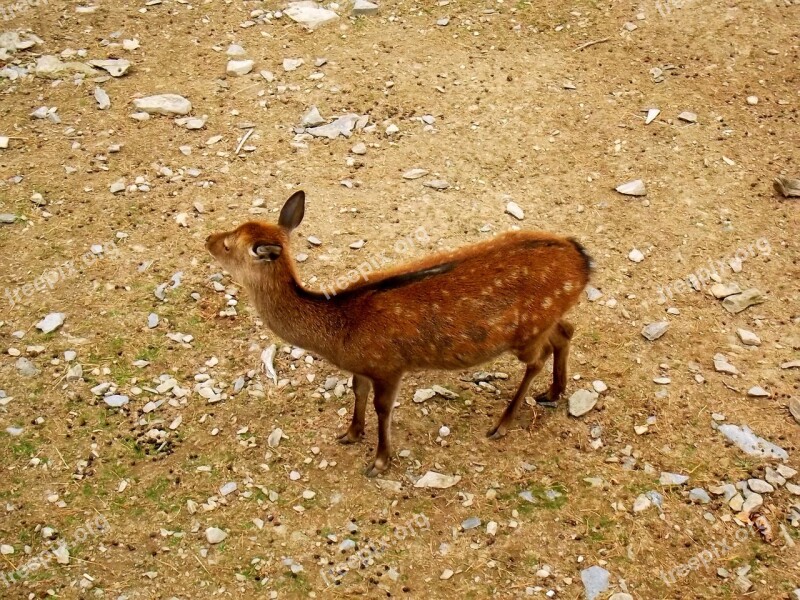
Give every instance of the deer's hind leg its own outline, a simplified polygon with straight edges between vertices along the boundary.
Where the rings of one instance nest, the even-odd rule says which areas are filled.
[[[545,403],[552,404],[556,403],[566,389],[568,370],[567,366],[571,339],[574,333],[574,326],[562,318],[552,330],[549,336],[548,341],[552,349],[554,359],[553,364],[553,381],[548,391],[541,394],[536,398],[537,403],[541,404]]]
[[[347,431],[338,437],[339,443],[346,444],[351,444],[359,441],[364,437],[365,423],[365,413],[366,405],[372,385],[371,381],[367,378],[361,375],[353,374],[353,389],[355,398],[353,415],[351,423]]]
[[[526,369],[521,382],[514,396],[507,406],[497,424],[487,432],[487,437],[494,440],[504,437],[511,425],[533,379],[542,369],[553,350],[546,334],[538,337],[518,354],[518,358],[526,364]]]

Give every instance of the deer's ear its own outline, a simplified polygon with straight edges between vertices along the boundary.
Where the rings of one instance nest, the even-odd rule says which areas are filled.
[[[251,254],[257,259],[263,261],[274,261],[279,257],[282,251],[282,246],[266,242],[255,242],[251,249]]]
[[[278,223],[280,227],[290,232],[300,224],[304,216],[305,199],[305,195],[304,191],[296,191],[285,203],[281,211]]]

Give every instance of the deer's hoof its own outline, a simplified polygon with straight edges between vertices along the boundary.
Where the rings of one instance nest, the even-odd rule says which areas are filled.
[[[389,465],[389,461],[381,461],[377,459],[365,470],[365,475],[370,478],[376,477],[387,470]]]
[[[354,433],[349,430],[337,437],[338,443],[345,445],[353,444],[359,442],[363,439],[364,433]]]
[[[488,439],[493,440],[498,440],[505,436],[507,432],[506,428],[499,424],[497,426],[489,430],[486,435]]]

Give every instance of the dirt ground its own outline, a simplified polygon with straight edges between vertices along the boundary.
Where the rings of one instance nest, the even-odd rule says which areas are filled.
[[[581,576],[596,565],[611,574],[601,599],[737,598],[796,599],[800,578],[798,475],[763,496],[763,506],[743,517],[712,487],[765,477],[767,465],[800,468],[800,425],[789,412],[800,369],[780,366],[800,358],[800,282],[797,200],[781,199],[772,188],[775,175],[800,176],[800,3],[788,1],[503,2],[383,2],[377,14],[354,18],[343,3],[339,19],[309,32],[287,18],[264,18],[284,6],[268,2],[103,2],[87,13],[59,0],[20,9],[0,30],[30,30],[43,41],[0,62],[34,71],[36,57],[86,49],[64,62],[123,57],[132,63],[126,75],[97,83],[89,76],[0,78],[0,135],[12,138],[0,154],[0,212],[16,215],[15,223],[1,224],[3,306],[0,320],[0,536],[0,598],[300,598],[305,597],[590,598]],[[341,393],[347,377],[317,355],[294,358],[258,317],[202,247],[206,235],[258,217],[274,221],[283,202],[296,188],[307,191],[306,218],[295,234],[293,253],[308,255],[297,267],[309,287],[321,287],[374,256],[401,260],[482,240],[513,227],[548,230],[580,239],[595,259],[598,300],[583,299],[569,317],[575,324],[568,391],[557,408],[525,407],[514,430],[499,442],[485,439],[523,371],[511,356],[480,368],[503,376],[477,384],[473,372],[419,373],[405,377],[394,420],[395,461],[381,482],[363,476],[376,446],[375,415],[368,409],[366,442],[344,447],[335,442],[349,421],[353,392]],[[720,281],[759,290],[766,301],[733,316],[707,291],[673,284],[710,264],[721,260]],[[190,131],[167,116],[133,120],[135,97],[177,92],[192,102],[191,116],[208,116],[203,129]],[[294,138],[301,118],[313,104],[328,121],[347,113],[369,116],[369,126],[346,139]],[[746,426],[787,451],[787,462],[746,455],[715,429],[722,423]],[[607,385],[593,411],[578,419],[567,414],[567,398],[595,381]],[[256,66],[247,76],[226,75],[228,44],[240,44]],[[446,490],[413,487],[427,470],[461,478]],[[33,558],[62,542],[69,556],[20,572]],[[90,390],[104,382],[131,401],[115,409]],[[437,384],[459,395],[412,402],[415,390]],[[259,355],[274,342],[278,385],[265,375]],[[194,388],[210,376],[226,398],[212,404]],[[34,326],[53,311],[66,314],[64,325],[47,335]],[[639,178],[647,185],[645,197],[621,196],[614,187]],[[661,319],[670,322],[665,336],[648,342],[641,328]],[[41,106],[56,107],[61,123],[29,116]],[[723,353],[739,374],[716,372],[713,357]],[[689,475],[685,485],[660,484],[661,472]],[[99,110],[93,93],[98,84],[110,96],[111,108]],[[770,528],[771,542],[750,523],[758,512]],[[736,329],[753,331],[761,345],[743,345]],[[184,275],[158,299],[154,291],[179,271]],[[710,490],[710,503],[690,500],[692,488]],[[510,199],[524,210],[521,222],[504,211]],[[154,389],[171,377],[186,394]],[[634,512],[633,505],[647,494],[659,504]],[[207,528],[223,529],[227,539],[210,544]],[[303,58],[306,64],[286,73],[284,58]],[[402,178],[413,167],[429,171],[419,180]],[[112,195],[112,183],[143,184]],[[275,448],[267,440],[277,427],[285,436]],[[531,396],[547,387],[545,373],[534,382]],[[736,273],[727,264],[738,254],[746,259]],[[40,277],[72,262],[46,285]],[[449,183],[444,191],[424,186],[433,179]],[[234,152],[247,129],[254,128],[242,151]],[[125,50],[121,40],[139,40],[138,49]],[[677,118],[685,110],[696,114],[696,123]],[[648,107],[662,112],[645,125]],[[770,396],[748,397],[754,385]],[[350,152],[361,141],[367,153]]]

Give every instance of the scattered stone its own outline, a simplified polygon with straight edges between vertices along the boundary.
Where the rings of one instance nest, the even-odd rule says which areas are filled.
[[[283,60],[282,65],[285,72],[295,71],[306,62],[301,58],[287,58]]]
[[[58,563],[64,565],[69,564],[70,559],[70,555],[68,547],[66,543],[61,543],[54,549],[52,551],[57,560]]]
[[[763,498],[760,494],[756,493],[751,493],[744,501],[742,507],[742,511],[749,514],[750,513],[757,508],[763,505]]]
[[[21,357],[16,361],[15,366],[23,377],[33,377],[38,375],[40,371],[30,360],[24,357]]]
[[[355,0],[352,11],[353,16],[364,16],[373,15],[377,13],[379,9],[378,5],[371,2],[367,0]]]
[[[228,482],[221,486],[219,491],[220,495],[225,496],[229,495],[237,490],[238,486],[236,482]]]
[[[463,530],[467,530],[474,529],[481,526],[481,522],[480,518],[476,517],[470,517],[462,522],[461,526]]]
[[[519,220],[523,220],[525,216],[522,209],[517,203],[513,201],[509,201],[506,206],[505,212],[509,214],[515,218]]]
[[[735,375],[739,373],[737,368],[728,362],[727,358],[721,353],[718,353],[713,356],[714,367],[717,372],[733,375]]]
[[[120,77],[126,73],[130,67],[131,63],[125,59],[106,59],[102,60],[93,60],[89,61],[90,65],[100,68],[108,72],[113,77]]]
[[[226,532],[216,527],[208,527],[205,532],[207,541],[211,544],[217,544],[225,540],[229,536]]]
[[[160,319],[158,315],[154,313],[150,313],[148,316],[148,320],[147,324],[148,328],[152,329],[158,326]]]
[[[413,402],[417,403],[421,403],[426,401],[434,397],[437,393],[432,389],[426,389],[422,388],[415,391],[413,398]]]
[[[112,194],[115,194],[123,192],[126,190],[127,186],[124,180],[119,180],[113,183],[112,183],[109,189]]]
[[[609,586],[610,577],[610,573],[601,567],[597,566],[593,566],[581,571],[581,579],[585,589],[585,594],[586,600],[594,600],[607,590]]]
[[[12,214],[7,213],[4,213],[0,214],[0,224],[14,224],[16,221],[16,216]]]
[[[758,97],[754,95],[749,95],[751,96],[747,96],[746,100],[747,104],[752,105],[757,105],[759,101]]]
[[[630,196],[646,196],[646,187],[644,183],[640,178],[620,185],[615,188],[618,193]]]
[[[311,1],[299,1],[295,2],[290,2],[288,7],[282,12],[287,16],[294,21],[304,26],[309,30],[312,31],[325,24],[338,19],[338,15],[333,11],[322,7],[315,2]]]
[[[727,297],[723,301],[723,306],[730,314],[738,314],[751,306],[763,303],[765,299],[759,290],[752,288],[738,294]]]
[[[241,76],[249,74],[252,70],[254,65],[254,61],[249,59],[243,60],[231,60],[227,63],[226,72],[228,75]]]
[[[793,179],[781,176],[777,176],[774,180],[773,184],[776,191],[785,197],[800,197],[800,179]]]
[[[754,333],[747,330],[741,329],[737,329],[737,334],[740,340],[744,345],[749,346],[760,346],[762,342],[760,338]]]
[[[335,139],[341,135],[348,138],[352,135],[353,130],[360,117],[355,114],[347,114],[326,125],[323,125],[307,129],[306,132],[315,137],[322,137],[330,139]]]
[[[647,125],[653,122],[658,116],[662,112],[657,108],[649,108],[647,112],[645,123]]]
[[[575,417],[580,417],[592,410],[596,404],[598,399],[598,393],[583,389],[579,389],[569,397],[569,414]]]
[[[272,431],[268,437],[268,447],[278,447],[281,440],[284,436],[283,430],[281,428],[277,428]]]
[[[740,287],[736,283],[726,284],[718,283],[711,286],[710,291],[713,296],[718,299],[723,299],[733,295],[741,293]]]
[[[441,573],[440,578],[442,580],[449,580],[454,574],[454,572],[450,569],[446,569]]]
[[[644,494],[640,494],[635,500],[633,506],[633,512],[638,513],[642,512],[646,510],[652,506],[652,501]]]
[[[757,493],[761,494],[766,493],[770,493],[774,492],[774,487],[766,481],[759,479],[754,478],[748,480],[747,483],[750,490]]]
[[[442,191],[447,189],[451,186],[447,181],[443,180],[431,180],[423,183],[423,186],[433,189]]]
[[[63,325],[66,316],[65,313],[55,312],[47,315],[36,324],[36,328],[46,334],[56,330]]]
[[[753,397],[770,397],[770,393],[761,387],[759,386],[753,386],[747,392],[748,396]]]
[[[662,337],[669,327],[669,321],[659,321],[646,325],[643,329],[641,333],[648,341],[653,341]]]
[[[88,76],[95,76],[99,74],[95,69],[85,63],[77,62],[63,62],[55,56],[51,55],[43,55],[37,58],[34,71],[37,76],[52,79],[58,79],[72,74],[79,73]]]
[[[643,261],[645,257],[641,251],[635,248],[629,252],[628,258],[635,263],[639,263]]]
[[[661,472],[659,483],[663,486],[678,486],[683,485],[689,480],[688,476],[667,472]]]
[[[696,503],[703,504],[707,504],[712,500],[708,494],[704,489],[700,488],[693,488],[689,493],[689,498],[691,502]]]
[[[603,294],[600,290],[590,285],[586,285],[585,291],[587,298],[589,302],[594,302],[601,298]]]
[[[129,396],[115,394],[104,398],[104,402],[109,406],[114,408],[118,408],[128,404],[129,400]]]
[[[175,115],[186,115],[191,111],[192,106],[189,100],[177,94],[161,94],[142,98],[134,99],[134,105],[137,110],[150,114]]]
[[[697,115],[694,113],[689,111],[685,111],[678,114],[678,119],[679,119],[688,123],[697,123]]]
[[[419,168],[415,168],[407,171],[402,175],[403,179],[412,180],[420,178],[427,174],[428,172],[427,170]]]
[[[98,86],[94,91],[94,96],[98,104],[98,108],[101,110],[105,110],[110,108],[111,104],[110,99],[108,95],[103,89]]]
[[[718,431],[724,435],[727,439],[736,445],[744,452],[749,455],[782,460],[788,460],[788,453],[782,448],[763,438],[756,435],[746,426],[738,426],[730,424],[723,424],[718,427]]]
[[[356,155],[365,155],[367,152],[367,147],[363,142],[359,142],[352,147],[350,151]]]
[[[800,401],[796,398],[791,398],[788,405],[790,413],[797,423],[800,424]]]
[[[300,122],[301,126],[306,127],[316,127],[325,123],[325,119],[321,115],[317,107],[312,105],[307,112],[303,115]]]
[[[429,471],[416,481],[414,485],[415,488],[426,488],[445,489],[457,484],[461,479],[461,475],[450,476],[442,474],[433,471]]]

